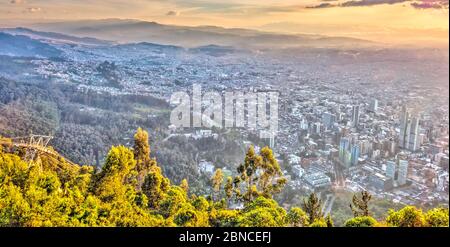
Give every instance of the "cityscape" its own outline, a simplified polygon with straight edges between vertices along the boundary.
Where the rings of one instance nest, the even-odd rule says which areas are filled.
[[[0,27],[0,137],[11,139],[32,135],[49,135],[48,145],[69,162],[90,166],[99,171],[108,159],[110,147],[120,145],[133,149],[133,132],[141,127],[149,133],[151,153],[161,168],[162,174],[178,185],[187,179],[191,193],[214,198],[216,193],[211,180],[219,169],[225,179],[238,177],[248,150],[254,148],[255,153],[263,155],[266,146],[271,149],[282,173],[279,177],[287,178],[284,190],[272,197],[284,209],[300,206],[304,198],[313,193],[322,201],[321,211],[332,218],[336,225],[343,225],[352,212],[345,200],[362,191],[369,192],[376,203],[374,217],[378,220],[385,217],[388,210],[410,205],[426,211],[436,207],[449,208],[449,75],[448,36],[446,45],[425,43],[414,46],[387,43],[383,39],[317,34],[284,33],[260,29],[211,26],[185,26],[133,19],[106,18],[95,20],[23,20],[17,23],[2,20]],[[200,85],[204,92],[216,92],[222,97],[231,92],[243,93],[274,92],[278,93],[277,130],[274,135],[263,135],[263,130],[246,125],[227,128],[188,126],[177,126],[170,122],[171,113],[177,106],[170,98],[177,92],[193,93],[193,85]],[[237,200],[229,205],[230,210],[243,210],[247,202]],[[249,105],[250,100],[245,96],[231,105]],[[237,114],[232,114],[219,121],[233,121]],[[200,109],[206,108],[210,102],[200,101]],[[241,117],[249,120],[251,113],[246,110]],[[229,102],[220,98],[220,104],[226,106]]]

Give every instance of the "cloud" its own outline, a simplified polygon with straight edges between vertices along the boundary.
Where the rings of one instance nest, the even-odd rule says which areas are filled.
[[[11,0],[10,3],[11,4],[24,4],[27,2],[24,0]]]
[[[180,14],[178,13],[180,12],[171,10],[172,11],[168,11],[166,14],[166,16],[177,16]]]
[[[315,9],[326,8],[337,7],[337,5],[326,2],[316,5],[312,6],[308,6],[305,8]]]
[[[387,4],[391,5],[396,4],[409,2],[412,7],[420,9],[448,9],[449,5],[449,0],[355,0],[345,1],[337,3],[329,3],[336,1],[328,0],[322,0],[323,3],[316,5],[306,7],[306,8],[313,9],[327,8],[338,7],[358,7],[371,6]]]
[[[309,6],[306,8],[315,9],[325,8],[340,7],[354,7],[371,6],[385,4],[395,4],[410,1],[412,0],[355,0],[347,1],[336,3],[328,3],[334,1],[326,0],[322,0],[323,3],[317,5]]]
[[[411,6],[418,9],[448,9],[449,7],[449,1],[447,0],[424,0],[420,1],[411,3]]]
[[[395,4],[409,1],[411,0],[355,0],[351,1],[343,2],[343,3],[339,5],[342,7],[350,7],[369,6],[385,4]]]

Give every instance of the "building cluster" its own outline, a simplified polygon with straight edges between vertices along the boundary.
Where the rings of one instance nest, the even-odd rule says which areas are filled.
[[[232,90],[245,91],[260,89],[280,91],[278,134],[266,142],[273,148],[290,179],[289,184],[295,190],[332,191],[336,188],[353,191],[370,190],[377,196],[401,202],[419,204],[448,203],[449,175],[449,139],[448,96],[438,87],[403,73],[390,77],[378,76],[374,71],[373,64],[358,63],[358,70],[351,70],[343,65],[329,65],[319,56],[301,53],[301,58],[292,54],[284,54],[277,58],[259,52],[242,54],[237,53],[216,57],[176,50],[164,52],[147,47],[137,48],[123,46],[117,47],[67,49],[68,60],[34,60],[36,73],[47,80],[78,85],[80,91],[92,90],[113,95],[149,95],[168,100],[174,92],[189,90],[194,83],[201,84],[204,89],[224,92]],[[224,132],[213,133],[209,130],[186,130],[182,133],[169,127],[171,133],[168,138],[178,135],[183,135],[193,140],[208,138],[219,139]],[[114,77],[118,84],[113,86],[99,66],[109,60],[107,68],[114,68]],[[204,160],[199,163],[199,173],[210,174],[215,168],[213,163]],[[252,130],[238,129],[243,137]],[[229,171],[235,170],[230,164]]]

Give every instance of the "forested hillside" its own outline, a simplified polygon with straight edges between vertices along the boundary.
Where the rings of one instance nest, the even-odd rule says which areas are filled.
[[[283,190],[286,180],[271,150],[266,147],[257,153],[250,147],[243,162],[237,169],[237,177],[225,177],[219,168],[211,179],[212,188],[209,195],[197,195],[190,192],[188,180],[184,180],[178,185],[171,182],[162,172],[151,152],[147,132],[139,128],[134,136],[133,149],[122,146],[112,146],[101,169],[95,169],[91,166],[72,165],[60,156],[38,155],[32,160],[25,160],[27,151],[14,146],[9,139],[0,139],[0,209],[0,226],[185,226],[212,226],[216,227],[253,226],[269,227],[286,226],[330,227],[334,225],[330,216],[322,213],[322,203],[314,193],[305,198],[301,206],[287,209],[280,207],[272,197]],[[348,202],[355,217],[347,220],[344,225],[353,227],[372,226],[394,226],[403,227],[448,226],[449,213],[447,208],[436,208],[425,212],[412,206],[408,206],[397,211],[391,210],[386,219],[377,221],[371,215],[369,208],[371,196],[368,192],[362,192]]]

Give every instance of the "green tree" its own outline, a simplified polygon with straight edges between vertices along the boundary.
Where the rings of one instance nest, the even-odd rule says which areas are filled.
[[[333,221],[331,217],[332,216],[328,214],[325,219],[325,220],[327,227],[334,227],[334,225]]]
[[[133,146],[134,156],[137,162],[138,170],[141,170],[146,168],[144,166],[148,164],[150,160],[150,146],[148,141],[149,137],[148,136],[148,132],[139,127],[136,132],[134,136],[134,144]]]
[[[187,179],[183,179],[180,184],[180,187],[184,190],[187,195],[189,191],[189,185]]]
[[[214,174],[212,178],[211,179],[213,187],[213,193],[214,191],[213,198],[213,199],[217,200],[219,199],[219,195],[223,181],[224,180],[223,173],[221,169],[217,169]]]
[[[417,209],[416,207],[412,206],[407,206],[402,209],[398,210],[400,211],[389,210],[388,215],[386,219],[386,221],[389,226],[402,227],[422,227],[426,226],[426,222],[425,217],[421,209]]]
[[[174,224],[175,222],[178,226],[191,227],[205,227],[209,226],[209,224],[208,213],[204,211],[199,211],[194,209],[191,205],[187,204],[184,204],[177,212],[174,217]]]
[[[350,207],[354,215],[354,217],[365,216],[370,216],[369,208],[368,204],[372,197],[372,195],[367,191],[362,191],[361,194],[361,198],[360,198],[355,194],[352,199],[352,204],[350,204]]]
[[[292,207],[287,214],[286,220],[288,225],[294,227],[300,227],[309,225],[308,221],[308,217],[304,211],[300,208],[296,207]]]
[[[151,151],[149,143],[149,137],[148,132],[142,129],[143,128],[139,128],[134,136],[134,140],[133,151],[136,162],[136,172],[137,170],[136,186],[138,190],[141,189],[143,183],[146,176],[152,169],[156,165],[156,161],[150,157]]]
[[[227,177],[227,179],[226,183],[224,187],[224,190],[226,198],[227,206],[228,206],[233,195],[233,178],[231,177]]]
[[[303,200],[303,204],[302,205],[303,209],[306,213],[308,216],[308,221],[313,223],[317,220],[322,220],[323,218],[323,214],[321,210],[322,206],[322,204],[320,200],[316,195],[315,193],[311,193],[308,197],[308,198]]]
[[[201,196],[194,199],[191,204],[193,205],[196,210],[201,211],[208,211],[210,206],[209,202],[202,196]]]
[[[240,223],[239,222],[239,212],[236,210],[214,210],[211,212],[210,219],[210,225],[214,227],[238,227]]]
[[[254,185],[255,181],[257,181],[256,175],[256,171],[257,171],[261,164],[261,157],[256,154],[253,146],[250,146],[245,156],[244,163],[238,166],[238,171],[239,175],[240,175],[236,181],[245,183],[246,191],[243,193],[238,193],[239,197],[246,203],[250,203],[255,195],[256,188]]]
[[[133,153],[127,148],[123,146],[116,147],[112,147],[106,158],[106,161],[103,167],[101,172],[97,175],[96,183],[94,187],[95,193],[102,201],[111,201],[120,197],[124,197],[127,190],[128,190],[127,185],[131,185],[133,182],[129,180],[132,176],[132,171],[136,164]]]
[[[260,153],[261,157],[261,166],[262,174],[259,180],[259,184],[262,191],[262,195],[268,198],[272,198],[273,194],[281,192],[287,181],[283,176],[281,169],[271,149],[267,147],[262,148]]]
[[[272,150],[265,146],[261,151],[261,155],[256,154],[253,146],[250,146],[245,156],[244,163],[239,166],[237,170],[239,175],[234,180],[235,192],[236,198],[242,200],[245,204],[252,202],[254,198],[261,196],[268,198],[272,198],[274,193],[279,193],[288,181],[284,178],[278,163],[273,154]],[[245,184],[241,189],[241,183]]]
[[[166,195],[162,199],[158,200],[159,204],[158,206],[159,210],[159,213],[165,218],[167,218],[173,216],[177,213],[180,208],[185,207],[188,202],[188,200],[185,192],[180,187],[176,186],[171,186]]]
[[[142,186],[142,190],[148,199],[148,203],[149,207],[154,209],[158,209],[160,204],[161,200],[163,200],[167,192],[170,188],[170,181],[161,174],[159,167],[154,169],[149,173],[147,175]],[[184,194],[186,192],[182,189]]]
[[[328,226],[327,222],[323,219],[318,219],[316,220],[308,226],[311,227],[328,227]]]
[[[284,209],[278,206],[278,204],[272,199],[268,199],[264,197],[260,196],[250,203],[243,209],[241,217],[239,218],[239,222],[240,226],[245,227],[278,227],[285,226],[286,217],[286,213]]]
[[[425,214],[425,218],[427,226],[436,227],[448,227],[449,225],[449,209],[447,208],[435,208],[430,210]]]
[[[345,227],[373,227],[377,225],[378,224],[377,221],[373,218],[369,216],[357,216],[359,217],[355,217],[345,222]]]

